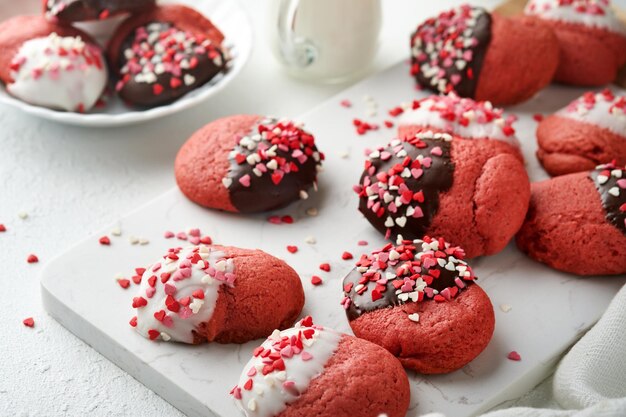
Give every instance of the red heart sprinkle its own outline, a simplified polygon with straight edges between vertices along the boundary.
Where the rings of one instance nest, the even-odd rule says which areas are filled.
[[[149,330],[148,331],[148,335],[150,339],[150,340],[154,340],[158,338],[160,336],[160,332],[156,330],[152,329],[151,329]]]
[[[313,275],[311,279],[311,283],[316,286],[321,284],[323,283],[322,279],[318,276]]]
[[[142,277],[140,275],[136,275],[132,277],[132,281],[137,285],[138,285],[141,283]]]
[[[179,300],[179,303],[184,306],[189,306],[190,302],[191,302],[191,298],[189,297],[184,297]]]
[[[0,232],[6,232],[7,229],[6,228],[4,224],[0,224]]]
[[[200,289],[196,290],[192,293],[193,298],[194,297],[200,299],[204,299],[205,297],[204,292]]]
[[[342,255],[342,259],[344,260],[348,260],[353,259],[353,255],[350,252],[344,251]]]
[[[174,77],[172,77],[170,81],[170,87],[174,89],[175,89],[181,86],[182,85],[182,81],[178,78]]]
[[[282,181],[283,175],[282,173],[274,172],[271,176],[272,182],[276,185],[277,185]]]
[[[28,255],[27,260],[28,263],[37,263],[39,260],[37,256],[33,254],[29,254],[31,255]]]
[[[507,356],[508,359],[514,361],[520,361],[521,359],[521,357],[519,353],[515,351],[511,351]]]
[[[166,313],[164,310],[160,310],[154,313],[154,315],[155,319],[162,322],[165,317]]]
[[[117,280],[117,281],[121,288],[127,289],[130,285],[130,281],[127,279],[121,278]]]
[[[293,254],[297,252],[298,251],[298,247],[297,246],[289,245],[288,244],[287,249],[288,251]]]
[[[324,264],[320,264],[319,269],[324,271],[326,272],[330,272],[331,268],[329,264],[327,263],[322,263]]]
[[[141,297],[134,297],[133,300],[132,307],[135,308],[139,308],[143,307],[147,305],[147,301],[145,298]]]
[[[24,319],[23,322],[24,326],[33,328],[35,323],[33,318],[31,317]]]
[[[133,316],[129,322],[130,326],[132,327],[136,327],[137,325],[137,316]]]
[[[153,94],[155,95],[159,95],[163,93],[164,89],[160,84],[155,84],[153,87]]]
[[[253,381],[252,379],[248,379],[244,385],[243,388],[246,390],[250,391],[252,389],[253,385]]]
[[[108,236],[103,236],[99,239],[99,243],[102,245],[110,245],[110,240]]]

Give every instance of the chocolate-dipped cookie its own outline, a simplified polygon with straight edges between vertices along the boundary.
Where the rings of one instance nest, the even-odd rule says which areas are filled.
[[[555,81],[580,86],[599,86],[612,82],[616,78],[618,71],[626,62],[626,24],[617,17],[612,9],[610,0],[571,0],[567,1],[557,0],[530,0],[526,6],[525,13],[537,19],[553,30],[558,40],[560,52],[559,63],[555,76]]]
[[[141,287],[132,304],[138,313],[130,322],[142,336],[154,340],[171,341],[194,344],[205,342],[232,343],[243,343],[269,335],[274,328],[289,328],[300,314],[304,303],[304,295],[300,279],[295,271],[284,262],[259,250],[251,250],[217,245],[211,246],[201,244],[184,248],[171,248],[162,258],[145,268],[137,269],[141,273]]]
[[[554,176],[583,171],[589,171],[599,164],[615,160],[618,165],[626,165],[626,95],[618,95],[607,89],[599,93],[587,92],[564,108],[540,122],[537,129],[538,150],[537,157],[547,172]]]
[[[613,164],[604,164],[589,172],[582,172],[565,175],[532,184],[531,202],[525,222],[517,235],[517,244],[520,249],[534,259],[556,269],[579,275],[605,275],[626,273],[626,170]]]
[[[495,321],[493,309],[489,298],[475,282],[476,278],[471,268],[464,260],[465,253],[461,248],[452,246],[443,240],[425,237],[424,240],[404,241],[396,246],[390,244],[370,255],[362,255],[355,267],[343,280],[344,297],[342,302],[352,329],[356,336],[378,344],[396,356],[405,367],[427,374],[451,372],[467,364],[483,351],[492,337]]]
[[[385,350],[373,343],[314,324],[310,317],[306,317],[290,329],[275,332],[260,346],[254,350],[253,356],[243,369],[239,382],[231,391],[237,405],[247,417],[369,417],[404,417],[408,410],[410,395],[408,377],[396,359]]]
[[[234,212],[257,212],[278,209],[300,199],[307,199],[310,187],[316,187],[317,174],[324,156],[317,150],[313,136],[291,121],[272,119],[254,115],[237,115],[220,119],[210,123],[193,134],[180,150],[175,161],[176,180],[181,191],[191,200],[202,206]]]
[[[505,141],[489,139],[465,139],[445,133],[420,130],[417,134],[394,140],[387,146],[378,148],[370,153],[365,163],[365,169],[355,190],[359,196],[359,209],[370,223],[388,238],[397,240],[421,238],[426,235],[436,235],[465,248],[468,257],[497,253],[504,248],[522,224],[529,200],[529,181],[518,149]]]
[[[170,103],[208,82],[228,68],[228,52],[222,45],[223,35],[207,18],[191,8],[180,5],[163,5],[127,19],[116,31],[107,48],[108,58],[117,77],[116,90],[120,97],[130,105],[145,107],[154,107]]]
[[[99,20],[104,20],[117,15],[125,13],[134,13],[144,11],[152,7],[156,4],[156,0],[42,0],[45,18],[53,21],[56,20],[69,23],[82,21]]]
[[[17,16],[0,23],[0,79],[6,86],[7,90],[12,96],[31,104],[60,110],[80,112],[88,111],[96,104],[105,89],[108,77],[106,64],[101,48],[86,33],[74,28],[45,20],[42,16]]]
[[[455,92],[462,96],[482,101],[491,101],[495,104],[514,104],[528,99],[550,82],[558,65],[558,44],[553,33],[541,24],[530,19],[506,18],[483,9],[465,4],[445,12],[420,24],[411,38],[412,73],[419,85],[439,93]]]

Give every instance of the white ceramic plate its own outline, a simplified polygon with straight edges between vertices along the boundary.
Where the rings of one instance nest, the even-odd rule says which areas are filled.
[[[86,114],[58,111],[28,104],[9,95],[4,87],[0,85],[0,103],[6,103],[30,114],[61,123],[74,125],[94,127],[110,127],[140,123],[182,111],[208,99],[223,88],[236,77],[249,57],[252,45],[252,30],[248,17],[237,0],[168,0],[161,3],[176,3],[185,4],[194,8],[212,20],[225,36],[225,44],[229,47],[233,57],[229,71],[225,74],[220,74],[208,83],[194,90],[171,104],[146,110],[136,109],[125,106],[117,96],[110,97],[105,108],[95,109]],[[15,3],[7,0],[0,0],[0,20],[4,20],[17,14],[27,14],[40,13],[39,2],[32,1]],[[83,24],[80,28],[90,30],[100,41],[104,30],[101,23],[95,24]]]

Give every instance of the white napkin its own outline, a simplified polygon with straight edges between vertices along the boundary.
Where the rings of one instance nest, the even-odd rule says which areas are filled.
[[[481,417],[626,417],[626,286],[624,286],[615,297],[602,317],[592,329],[576,343],[559,364],[554,377],[553,388],[553,396],[563,409],[514,408],[492,411]],[[422,417],[445,417],[438,413],[431,413]]]

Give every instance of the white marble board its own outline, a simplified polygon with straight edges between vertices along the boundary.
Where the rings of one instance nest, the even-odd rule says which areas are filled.
[[[415,91],[406,63],[400,63],[354,86],[300,118],[316,136],[318,145],[328,156],[320,179],[320,192],[279,212],[291,215],[297,220],[293,225],[274,225],[266,221],[267,215],[241,216],[202,209],[188,201],[176,188],[148,203],[96,235],[90,237],[48,264],[41,276],[43,300],[47,311],[62,324],[101,353],[189,416],[210,416],[231,417],[239,415],[227,392],[236,384],[241,369],[260,340],[243,345],[217,345],[186,346],[170,343],[155,343],[141,337],[127,324],[133,313],[130,303],[135,288],[123,290],[116,284],[115,275],[121,273],[129,277],[134,268],[155,261],[166,248],[181,242],[163,239],[164,230],[179,231],[198,226],[217,243],[264,250],[287,261],[301,275],[307,298],[303,315],[311,314],[318,323],[349,333],[349,326],[339,302],[342,296],[341,280],[353,264],[340,258],[343,251],[351,251],[357,257],[363,252],[382,245],[383,240],[357,211],[357,196],[351,191],[362,170],[364,150],[392,139],[395,130],[384,128],[358,137],[350,121],[355,117],[378,122],[390,118],[385,110],[424,94]],[[528,259],[511,244],[502,254],[473,261],[482,286],[490,296],[496,311],[496,330],[490,345],[476,360],[461,370],[448,375],[423,377],[410,372],[412,399],[409,417],[435,410],[460,417],[475,415],[527,391],[542,379],[565,349],[598,319],[617,290],[624,282],[624,277],[594,278],[584,279],[553,271]],[[521,116],[517,126],[532,180],[546,178],[534,156],[535,146],[533,113],[551,113],[580,94],[582,90],[554,86],[542,92],[531,101],[509,110]],[[367,117],[364,96],[371,96],[378,104],[378,117]],[[148,245],[130,245],[129,235],[150,240]],[[523,358],[519,363],[505,358],[510,350],[517,350]],[[309,282],[313,273],[324,278],[324,285],[313,287]],[[98,236],[111,235],[112,246],[99,245]],[[331,273],[319,271],[318,264],[330,261]],[[115,225],[122,229],[122,237],[112,237],[110,231]],[[286,245],[298,245],[300,249],[296,254],[287,253]],[[305,209],[318,207],[319,216],[308,216]],[[506,314],[497,307],[506,303],[513,308]],[[354,105],[348,109],[338,104],[346,98]],[[363,238],[371,243],[366,248],[356,245]],[[317,244],[304,243],[308,236],[316,237]]]

